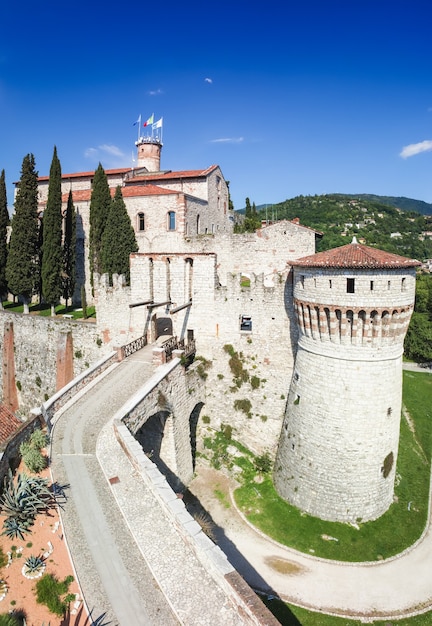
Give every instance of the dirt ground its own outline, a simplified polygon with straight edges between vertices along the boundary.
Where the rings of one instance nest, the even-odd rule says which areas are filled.
[[[86,626],[90,624],[82,601],[65,540],[58,510],[54,509],[47,514],[38,516],[31,532],[25,535],[25,540],[16,539],[12,540],[0,534],[0,545],[5,555],[10,553],[9,564],[0,570],[0,578],[7,583],[7,594],[2,598],[0,593],[0,614],[21,610],[25,612],[27,626]],[[36,602],[36,583],[38,579],[27,579],[22,572],[24,562],[31,555],[44,557],[46,566],[44,572],[52,574],[60,581],[70,575],[75,577],[69,588],[69,593],[75,594],[76,601],[70,604],[70,614],[63,619],[50,612],[46,606]],[[40,474],[51,482],[49,468]],[[18,471],[29,473],[24,466],[19,466]],[[3,526],[4,516],[0,516],[0,533]]]

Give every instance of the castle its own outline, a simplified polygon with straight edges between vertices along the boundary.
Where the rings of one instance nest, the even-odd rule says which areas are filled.
[[[159,170],[162,144],[158,138],[147,137],[137,140],[138,167],[105,171],[112,192],[120,185],[140,251],[130,257],[131,282],[129,287],[116,275],[111,286],[105,277],[94,277],[94,299],[97,309],[97,332],[104,347],[123,345],[144,335],[149,342],[157,342],[160,337],[175,336],[187,342],[196,340],[197,354],[207,363],[205,412],[214,431],[229,422],[235,436],[256,453],[269,452],[275,460],[274,477],[277,490],[285,498],[308,513],[327,519],[352,522],[378,518],[392,502],[401,408],[401,363],[404,337],[414,303],[416,261],[379,251],[356,243],[315,255],[316,232],[295,220],[266,225],[252,234],[234,235],[228,188],[220,169],[215,165],[202,170],[172,172]],[[90,292],[88,253],[89,213],[93,171],[61,176],[64,206],[71,189],[78,220],[79,281]],[[39,199],[41,211],[46,203],[49,178],[39,178]]]

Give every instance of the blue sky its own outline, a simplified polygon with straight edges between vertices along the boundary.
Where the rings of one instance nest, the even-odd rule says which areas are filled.
[[[94,170],[100,161],[106,169],[132,165],[138,128],[132,124],[139,116],[163,118],[162,169],[201,169],[217,163],[229,183],[235,209],[244,207],[246,197],[257,204],[276,203],[295,196],[339,192],[406,196],[432,203],[432,39],[430,33],[432,10],[429,0],[296,0],[269,0],[258,3],[242,0],[166,2],[152,5],[134,1],[113,5],[98,1],[66,3],[50,0],[38,3],[25,0],[2,7],[2,34],[0,38],[0,169],[5,169],[10,203],[13,196],[13,182],[19,179],[23,156],[33,152],[40,175],[48,175],[55,144],[64,173]]]

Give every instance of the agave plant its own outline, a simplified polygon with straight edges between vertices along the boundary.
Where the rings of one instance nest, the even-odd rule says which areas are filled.
[[[11,539],[19,538],[23,541],[25,533],[29,533],[34,520],[23,520],[17,517],[9,517],[4,520],[3,526],[3,530],[2,534],[6,536]]]
[[[15,482],[10,471],[5,483],[4,491],[0,498],[0,507],[3,513],[8,516],[4,524],[4,534],[10,537],[23,537],[23,535],[32,525],[38,513],[45,511],[55,506],[55,499],[48,486],[48,481],[40,477],[28,476],[24,473],[19,473]]]
[[[42,558],[38,556],[32,555],[26,559],[24,566],[26,573],[31,574],[35,574],[39,572],[43,567],[44,569],[45,564]]]

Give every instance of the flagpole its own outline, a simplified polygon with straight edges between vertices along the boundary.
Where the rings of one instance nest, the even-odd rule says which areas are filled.
[[[141,115],[140,113],[138,120],[138,136],[137,141],[139,142],[141,130]]]

